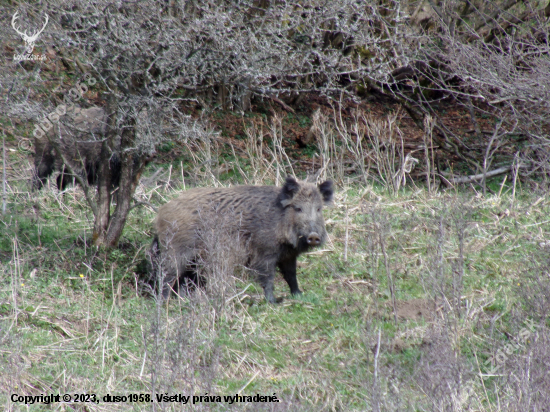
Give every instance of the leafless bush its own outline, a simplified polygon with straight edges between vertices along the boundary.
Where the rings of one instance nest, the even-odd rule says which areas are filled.
[[[426,175],[426,180],[427,184],[428,192],[431,195],[434,189],[436,172],[435,169],[435,160],[434,149],[433,136],[434,122],[433,118],[428,114],[424,119],[424,131],[423,135]]]
[[[388,190],[395,195],[406,183],[406,175],[411,172],[418,160],[413,157],[409,154],[405,156],[403,135],[396,122],[400,114],[396,113],[387,116],[386,120],[380,120],[371,116],[364,116],[362,123],[364,126],[364,133],[362,133],[369,142],[372,149],[370,153],[376,171],[379,179]]]
[[[204,219],[200,232],[200,241],[204,248],[204,253],[200,255],[200,260],[196,263],[198,276],[206,279],[206,294],[209,298],[210,304],[218,316],[224,316],[225,311],[232,311],[236,296],[235,281],[235,276],[243,272],[246,263],[244,259],[248,247],[247,240],[240,230],[239,222],[241,218],[239,213],[232,211],[222,214],[213,209],[213,213],[208,213],[208,220]]]
[[[529,170],[526,170],[523,174],[527,176],[541,177],[541,182],[542,190],[546,191],[550,184],[550,143],[546,142],[545,140],[541,139],[539,144],[536,144],[529,147],[521,153],[521,162],[531,166]]]
[[[203,252],[193,266],[196,272],[177,285],[178,293],[175,304],[181,314],[174,321],[173,316],[168,317],[163,303],[162,292],[164,281],[161,262],[156,262],[155,267],[161,272],[157,274],[154,296],[156,303],[156,311],[151,321],[151,328],[148,335],[144,335],[145,348],[148,354],[152,393],[177,393],[193,394],[216,393],[215,383],[220,373],[220,349],[217,343],[219,328],[237,316],[236,306],[242,293],[236,293],[235,276],[243,272],[242,263],[246,241],[240,237],[235,223],[240,217],[233,213],[219,214],[215,209],[211,211],[203,211],[205,217],[199,230]],[[210,409],[204,405],[198,404],[193,407],[202,410]],[[173,305],[173,298],[166,304]]]
[[[394,116],[393,118],[387,118],[387,122],[372,118],[366,120],[366,131],[365,135],[368,139],[372,148],[373,158],[373,162],[379,178],[383,185],[394,193],[398,190],[401,185],[401,179],[398,175],[398,170],[400,161],[404,154],[402,150],[403,141],[395,138],[391,130],[396,120]]]
[[[517,292],[519,299],[518,305],[512,312],[512,322],[517,330],[521,330],[526,333],[511,334],[504,332],[510,340],[505,347],[500,348],[504,356],[504,361],[498,365],[497,375],[493,384],[495,390],[502,401],[503,408],[512,411],[546,411],[550,402],[550,379],[547,372],[550,367],[550,331],[547,324],[548,317],[550,313],[550,263],[547,249],[541,249],[532,254],[532,260],[528,268],[519,277]],[[497,358],[497,354],[493,354],[493,362]]]
[[[249,164],[248,168],[243,165],[236,153],[233,146],[232,149],[235,160],[235,167],[247,185],[261,185],[265,184],[270,180],[277,183],[277,173],[274,167],[275,159],[268,161],[264,153],[264,134],[263,123],[258,124],[254,123],[244,129],[247,136],[246,145],[246,154]]]
[[[271,99],[284,105],[279,95],[296,100],[306,92],[353,96],[355,86],[364,85],[364,76],[368,73],[380,79],[396,61],[394,38],[404,38],[404,20],[398,5],[391,3],[380,7],[374,2],[360,3],[348,0],[299,4],[248,1],[212,3],[207,1],[190,4],[178,1],[167,3],[163,0],[142,0],[121,4],[101,0],[91,1],[70,0],[23,5],[20,16],[29,17],[46,11],[52,23],[46,27],[41,37],[56,60],[52,63],[57,71],[61,61],[69,71],[92,76],[97,83],[91,85],[104,103],[108,119],[101,155],[97,198],[86,196],[95,216],[94,241],[96,245],[116,246],[120,237],[139,176],[147,159],[167,133],[174,133],[167,124],[181,122],[181,102],[188,102],[209,109],[216,106],[249,110],[253,96]],[[23,110],[26,117],[37,119],[49,114],[73,85],[60,86],[50,100],[37,107],[19,87],[12,111]],[[112,214],[108,206],[110,202],[108,156],[115,149],[117,136],[121,138],[121,181],[116,208]],[[21,39],[9,26],[9,19],[16,10],[5,5],[2,9],[2,34],[17,50],[21,50]],[[11,84],[10,72],[1,74],[2,83]],[[204,141],[204,155],[209,166],[209,142]],[[28,76],[28,86],[37,85],[41,78]],[[273,137],[281,136],[274,122]],[[388,43],[388,24],[394,34]],[[37,42],[37,50],[45,44]]]
[[[535,256],[542,254],[542,263],[532,262],[529,264],[538,266],[527,268],[521,275],[519,279],[518,294],[521,300],[520,301],[523,307],[521,312],[538,322],[545,322],[550,315],[550,261],[547,256],[548,249],[537,252]]]
[[[503,409],[514,412],[527,411],[540,412],[547,411],[550,404],[550,376],[548,372],[550,365],[550,331],[547,326],[542,324],[537,329],[536,335],[526,343],[525,350],[514,353],[499,372],[502,377],[496,385],[502,404]]]
[[[370,177],[370,169],[372,161],[372,157],[368,153],[368,143],[365,138],[364,125],[364,114],[358,110],[353,112],[351,122],[346,122],[342,117],[341,112],[333,108],[335,127],[347,151],[348,156],[352,162],[352,168],[360,177],[364,184],[368,184]]]
[[[417,390],[414,377],[411,377],[411,371],[405,366],[399,362],[386,362],[387,357],[391,356],[388,352],[392,350],[392,345],[383,329],[378,327],[374,328],[373,321],[368,320],[365,328],[364,343],[366,352],[367,362],[373,365],[373,370],[365,378],[365,386],[369,388],[369,403],[373,412],[382,411],[411,411],[416,409],[411,405],[416,405],[412,389]]]
[[[283,118],[276,113],[271,120],[270,124],[265,131],[263,122],[259,124],[253,124],[245,128],[245,132],[248,138],[246,142],[246,156],[249,163],[248,167],[242,165],[242,161],[238,159],[234,149],[235,163],[238,171],[246,183],[254,185],[259,184],[265,184],[269,182],[282,183],[286,175],[296,176],[292,160],[289,157],[283,143]],[[270,137],[271,144],[264,144],[264,137]]]
[[[5,139],[5,133],[2,133],[2,161],[3,165],[2,176],[2,214],[4,215],[6,212],[7,197],[6,180],[6,160]]]
[[[269,148],[270,154],[276,169],[276,182],[282,182],[285,175],[292,176],[296,176],[291,161],[286,152],[283,145],[283,130],[282,117],[279,115],[275,115],[272,120],[271,124],[270,133],[272,140],[272,148]]]
[[[188,153],[192,153],[193,163],[195,167],[194,174],[203,178],[207,181],[209,185],[216,187],[220,186],[219,176],[217,172],[219,163],[219,160],[216,154],[217,145],[212,136],[205,135],[193,142],[193,147]],[[190,147],[189,143],[187,146]]]
[[[316,137],[319,150],[321,163],[319,172],[319,176],[323,179],[328,178],[332,179],[338,182],[342,182],[344,176],[343,169],[343,162],[338,162],[338,158],[342,156],[336,145],[336,132],[326,116],[322,114],[320,110],[317,110],[314,114],[312,120],[313,125],[311,129]]]
[[[516,152],[523,160],[524,174],[548,179],[547,157],[550,104],[550,90],[542,85],[550,83],[550,72],[547,19],[550,14],[548,5],[543,9],[545,2],[488,1],[484,0],[476,3],[465,1],[436,3],[431,1],[418,3],[418,8],[412,14],[408,47],[402,47],[404,65],[395,69],[388,78],[390,85],[378,84],[401,102],[418,126],[428,131],[423,121],[427,114],[435,120],[433,139],[438,149],[458,158],[478,177],[466,181],[485,180],[486,174],[494,171],[509,172]],[[456,129],[450,122],[446,124],[441,113],[444,101],[451,102],[469,116],[471,130]]]
[[[372,115],[368,115],[361,111],[354,111],[351,120],[344,121],[341,114],[335,109],[333,118],[323,115],[319,110],[314,113],[312,120],[313,124],[311,129],[316,137],[320,153],[321,166],[318,172],[329,176],[333,179],[342,182],[350,172],[358,173],[365,184],[371,179],[380,183],[394,194],[406,184],[406,177],[418,162],[410,153],[405,155],[403,134],[397,124],[399,113],[388,115],[385,120],[381,120]]]
[[[462,300],[462,294],[464,287],[465,260],[466,252],[465,248],[469,218],[472,210],[462,201],[457,199],[456,203],[445,205],[439,212],[439,216],[434,221],[435,232],[433,241],[428,250],[428,276],[421,278],[427,294],[435,301],[443,303],[443,311],[446,319],[453,328],[457,327],[458,320],[462,317],[464,308]]]
[[[391,257],[388,251],[388,240],[391,235],[391,225],[389,215],[377,207],[373,207],[364,214],[365,234],[365,247],[370,258],[367,265],[371,267],[374,274],[381,270],[381,276],[386,277],[387,282],[388,294],[391,302],[395,324],[397,324],[397,308],[395,284],[390,262]]]
[[[20,350],[20,338],[16,331],[16,326],[14,323],[10,324],[9,320],[3,320],[0,324],[0,346],[2,349],[2,353],[0,357],[0,387],[5,396],[6,403],[3,408],[10,410],[9,405],[8,394],[17,393],[18,389],[24,387],[22,374],[25,368],[25,362]]]
[[[219,373],[219,348],[216,343],[217,335],[217,327],[210,317],[209,308],[199,305],[191,299],[180,307],[183,314],[176,319],[167,318],[162,307],[157,312],[150,321],[150,329],[144,332],[144,347],[145,351],[144,370],[150,373],[150,388],[153,398],[156,394],[173,393],[180,393],[193,396],[193,394],[216,393],[214,385]],[[152,410],[164,410],[168,405],[154,401]],[[198,404],[193,407],[202,410],[207,410],[204,405]]]
[[[456,341],[448,335],[448,329],[435,326],[425,338],[425,344],[422,349],[421,361],[416,365],[414,377],[416,384],[427,397],[426,402],[430,410],[437,411],[461,411],[473,409],[473,400],[471,396],[474,391],[471,381],[473,377],[473,371],[464,357],[460,352],[460,346],[456,346]]]

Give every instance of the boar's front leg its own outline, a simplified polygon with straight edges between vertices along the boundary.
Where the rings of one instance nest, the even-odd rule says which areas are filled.
[[[278,262],[278,266],[283,276],[290,288],[292,294],[294,295],[303,293],[298,286],[296,275],[297,260],[295,256],[291,256],[284,259]]]

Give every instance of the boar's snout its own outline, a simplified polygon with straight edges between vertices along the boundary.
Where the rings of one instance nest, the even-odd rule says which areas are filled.
[[[315,246],[320,245],[321,243],[321,239],[320,235],[315,232],[313,232],[307,237],[307,241],[308,245]]]

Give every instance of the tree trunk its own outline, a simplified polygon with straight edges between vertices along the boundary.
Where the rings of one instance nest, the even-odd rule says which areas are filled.
[[[101,148],[98,175],[98,183],[97,187],[98,193],[97,206],[97,210],[94,217],[94,226],[92,238],[94,246],[105,245],[105,236],[109,227],[110,219],[111,190],[112,186],[111,181],[112,174],[110,168],[110,159],[112,155],[112,151],[115,146],[116,136],[116,121],[117,111],[115,98],[110,94],[107,99],[107,111],[108,115],[107,126],[107,134]]]
[[[110,192],[111,182],[111,171],[109,166],[110,152],[107,141],[104,141],[102,147],[100,158],[100,167],[98,179],[98,189],[97,211],[94,217],[93,243],[96,247],[105,243],[105,235],[109,226],[110,216],[110,210],[111,196]]]
[[[107,247],[116,247],[122,234],[123,229],[125,225],[128,214],[131,208],[130,205],[142,171],[145,163],[141,158],[137,161],[129,154],[123,158],[124,165],[121,172],[120,186],[117,196],[117,206],[111,218],[107,233],[104,242]]]
[[[140,178],[141,174],[146,163],[146,159],[145,155],[137,155],[135,148],[135,143],[136,129],[135,121],[131,120],[125,127],[121,138],[120,153],[119,153],[121,165],[120,178],[119,186],[117,190],[116,200],[117,204],[113,214],[109,218],[107,226],[102,239],[102,244],[108,247],[116,247],[122,234],[128,214],[131,208],[131,202]],[[108,158],[105,164],[109,165]]]
[[[128,150],[121,159],[122,165],[120,180],[120,184],[117,195],[117,205],[111,219],[105,239],[105,245],[109,247],[116,247],[121,236],[129,212],[131,208],[130,205],[142,172],[146,162],[144,158],[133,154]]]
[[[116,247],[122,233],[130,207],[131,199],[136,187],[133,170],[133,160],[131,154],[128,153],[121,158],[122,166],[120,180],[120,185],[117,194],[117,204],[114,212],[111,217],[108,229],[104,240],[104,244],[109,247]]]

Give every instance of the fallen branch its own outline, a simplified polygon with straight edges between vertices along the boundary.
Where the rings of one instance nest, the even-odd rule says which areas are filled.
[[[292,112],[294,114],[295,114],[295,110],[278,98],[274,96],[267,96],[271,99],[282,106],[285,110]]]
[[[512,166],[506,166],[491,171],[484,174],[484,173],[469,176],[459,177],[450,177],[447,179],[450,183],[455,184],[468,183],[485,178],[488,178],[500,175],[506,173],[512,169]]]

